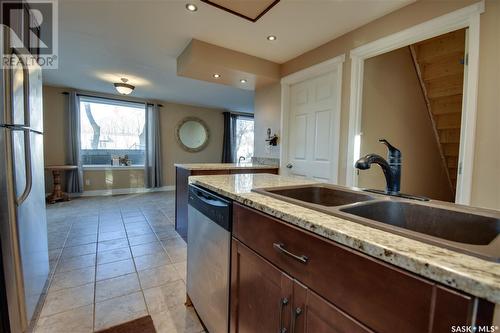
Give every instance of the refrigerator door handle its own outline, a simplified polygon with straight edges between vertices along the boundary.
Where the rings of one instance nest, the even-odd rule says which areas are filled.
[[[24,117],[24,125],[29,128],[31,126],[31,122],[30,97],[30,84],[29,80],[30,76],[29,69],[26,65],[17,51],[14,53],[18,54],[19,59],[21,60],[20,63],[22,64],[23,70],[23,95]]]
[[[25,166],[25,173],[26,177],[25,182],[25,187],[22,193],[18,198],[16,195],[16,205],[19,206],[28,198],[32,188],[32,172],[31,149],[30,116],[29,89],[29,70],[15,48],[14,51],[18,57],[23,67],[23,97],[24,119],[24,126],[16,126],[11,130],[22,130],[24,133],[24,144]],[[11,95],[10,102],[10,112],[13,112],[13,99]],[[11,67],[11,78],[13,78],[13,72]]]
[[[32,188],[32,172],[31,149],[31,134],[29,130],[24,130],[24,142],[25,164],[25,171],[26,177],[25,184],[25,188],[22,194],[15,200],[18,207],[28,198]],[[30,127],[30,105],[29,96],[30,92],[29,79],[29,70],[25,64],[21,61],[23,68],[23,89],[24,91],[23,96],[24,118],[24,122],[26,127]]]
[[[26,173],[25,187],[22,194],[16,198],[16,203],[19,207],[28,197],[31,191],[32,187],[32,172],[31,149],[31,145],[30,138],[31,134],[30,130],[24,129],[24,142],[25,164],[25,175]]]

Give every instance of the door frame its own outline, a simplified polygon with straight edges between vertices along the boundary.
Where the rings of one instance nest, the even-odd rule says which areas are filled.
[[[288,163],[289,133],[290,96],[290,87],[294,84],[322,75],[335,70],[337,71],[337,92],[336,90],[337,98],[336,103],[332,107],[338,111],[334,116],[334,124],[335,128],[333,129],[336,134],[333,139],[333,154],[338,157],[336,163],[332,163],[332,179],[333,183],[338,183],[340,136],[341,99],[342,95],[342,86],[343,64],[345,60],[345,53],[333,58],[312,66],[291,74],[281,79],[281,136],[280,163],[280,174],[287,174],[286,164]]]
[[[364,65],[365,60],[433,37],[464,28],[468,28],[468,48],[465,52],[468,56],[468,63],[464,72],[464,85],[462,105],[460,149],[455,202],[462,204],[469,204],[471,198],[476,122],[478,84],[480,24],[480,14],[485,11],[484,0],[393,34],[363,45],[350,51],[351,69],[349,118],[348,147],[346,173],[346,186],[357,186],[358,177],[354,163],[360,156],[361,126]]]

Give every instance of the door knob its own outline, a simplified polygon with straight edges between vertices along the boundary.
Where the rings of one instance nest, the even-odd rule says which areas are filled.
[[[293,164],[289,163],[286,165],[286,168],[290,169],[293,168]]]

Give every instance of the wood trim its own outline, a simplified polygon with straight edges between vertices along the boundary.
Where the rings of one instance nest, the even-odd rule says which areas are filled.
[[[468,65],[465,71],[462,117],[461,139],[459,157],[459,171],[457,182],[455,202],[462,204],[470,204],[472,188],[472,176],[474,157],[478,85],[479,55],[479,44],[480,14],[486,10],[484,0],[471,5],[438,17],[393,34],[368,43],[350,51],[351,65],[351,84],[349,114],[349,125],[348,152],[346,168],[346,186],[357,186],[358,179],[354,162],[359,156],[359,143],[361,134],[361,123],[364,61],[369,58],[434,37],[456,30],[469,27],[468,54]]]
[[[209,0],[200,0],[203,2],[210,5],[227,12],[242,18],[250,21],[254,23],[257,21],[270,10],[278,3],[280,2],[280,0],[276,0],[263,10],[257,17],[253,18],[249,17],[218,4],[213,2]]]
[[[421,70],[418,62],[416,53],[414,45],[410,45],[409,48],[411,54],[412,60],[419,82],[422,92],[425,101],[426,107],[433,131],[438,149],[450,188],[453,194],[455,194],[455,189],[452,182],[450,175],[449,170],[447,163],[446,157],[442,148],[441,142],[432,111],[431,104],[429,99],[427,90],[423,79]]]

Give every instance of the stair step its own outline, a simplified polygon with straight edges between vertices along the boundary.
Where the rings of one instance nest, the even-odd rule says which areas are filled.
[[[437,115],[451,113],[461,112],[462,108],[462,100],[463,96],[461,92],[460,94],[442,97],[430,99],[431,109],[433,115]]]
[[[455,157],[449,156],[451,157],[446,157],[446,161],[448,169],[449,168],[457,168],[458,166],[458,157],[459,156]]]
[[[429,62],[432,58],[437,58],[457,52],[464,52],[465,48],[465,28],[457,31],[451,32],[447,34],[441,35],[431,39],[415,44],[416,54],[417,52],[417,58],[420,63],[425,63]]]
[[[426,91],[427,89],[428,98],[431,99],[442,97],[455,95],[463,93],[463,74],[455,74],[427,81],[425,81]]]
[[[434,60],[428,63],[421,63],[421,68],[422,74],[424,81],[427,81],[452,75],[456,74],[460,74],[463,79],[464,67],[463,63],[464,53],[462,52],[460,53],[454,53]]]
[[[456,128],[458,129],[446,129],[438,130],[439,139],[440,143],[460,143],[460,128]]]
[[[457,144],[442,144],[443,151],[445,156],[448,157],[458,157],[459,153],[459,145]]]
[[[436,116],[434,118],[435,123],[438,130],[451,129],[460,129],[461,121],[461,114],[459,113],[454,113],[452,114],[447,114]]]

